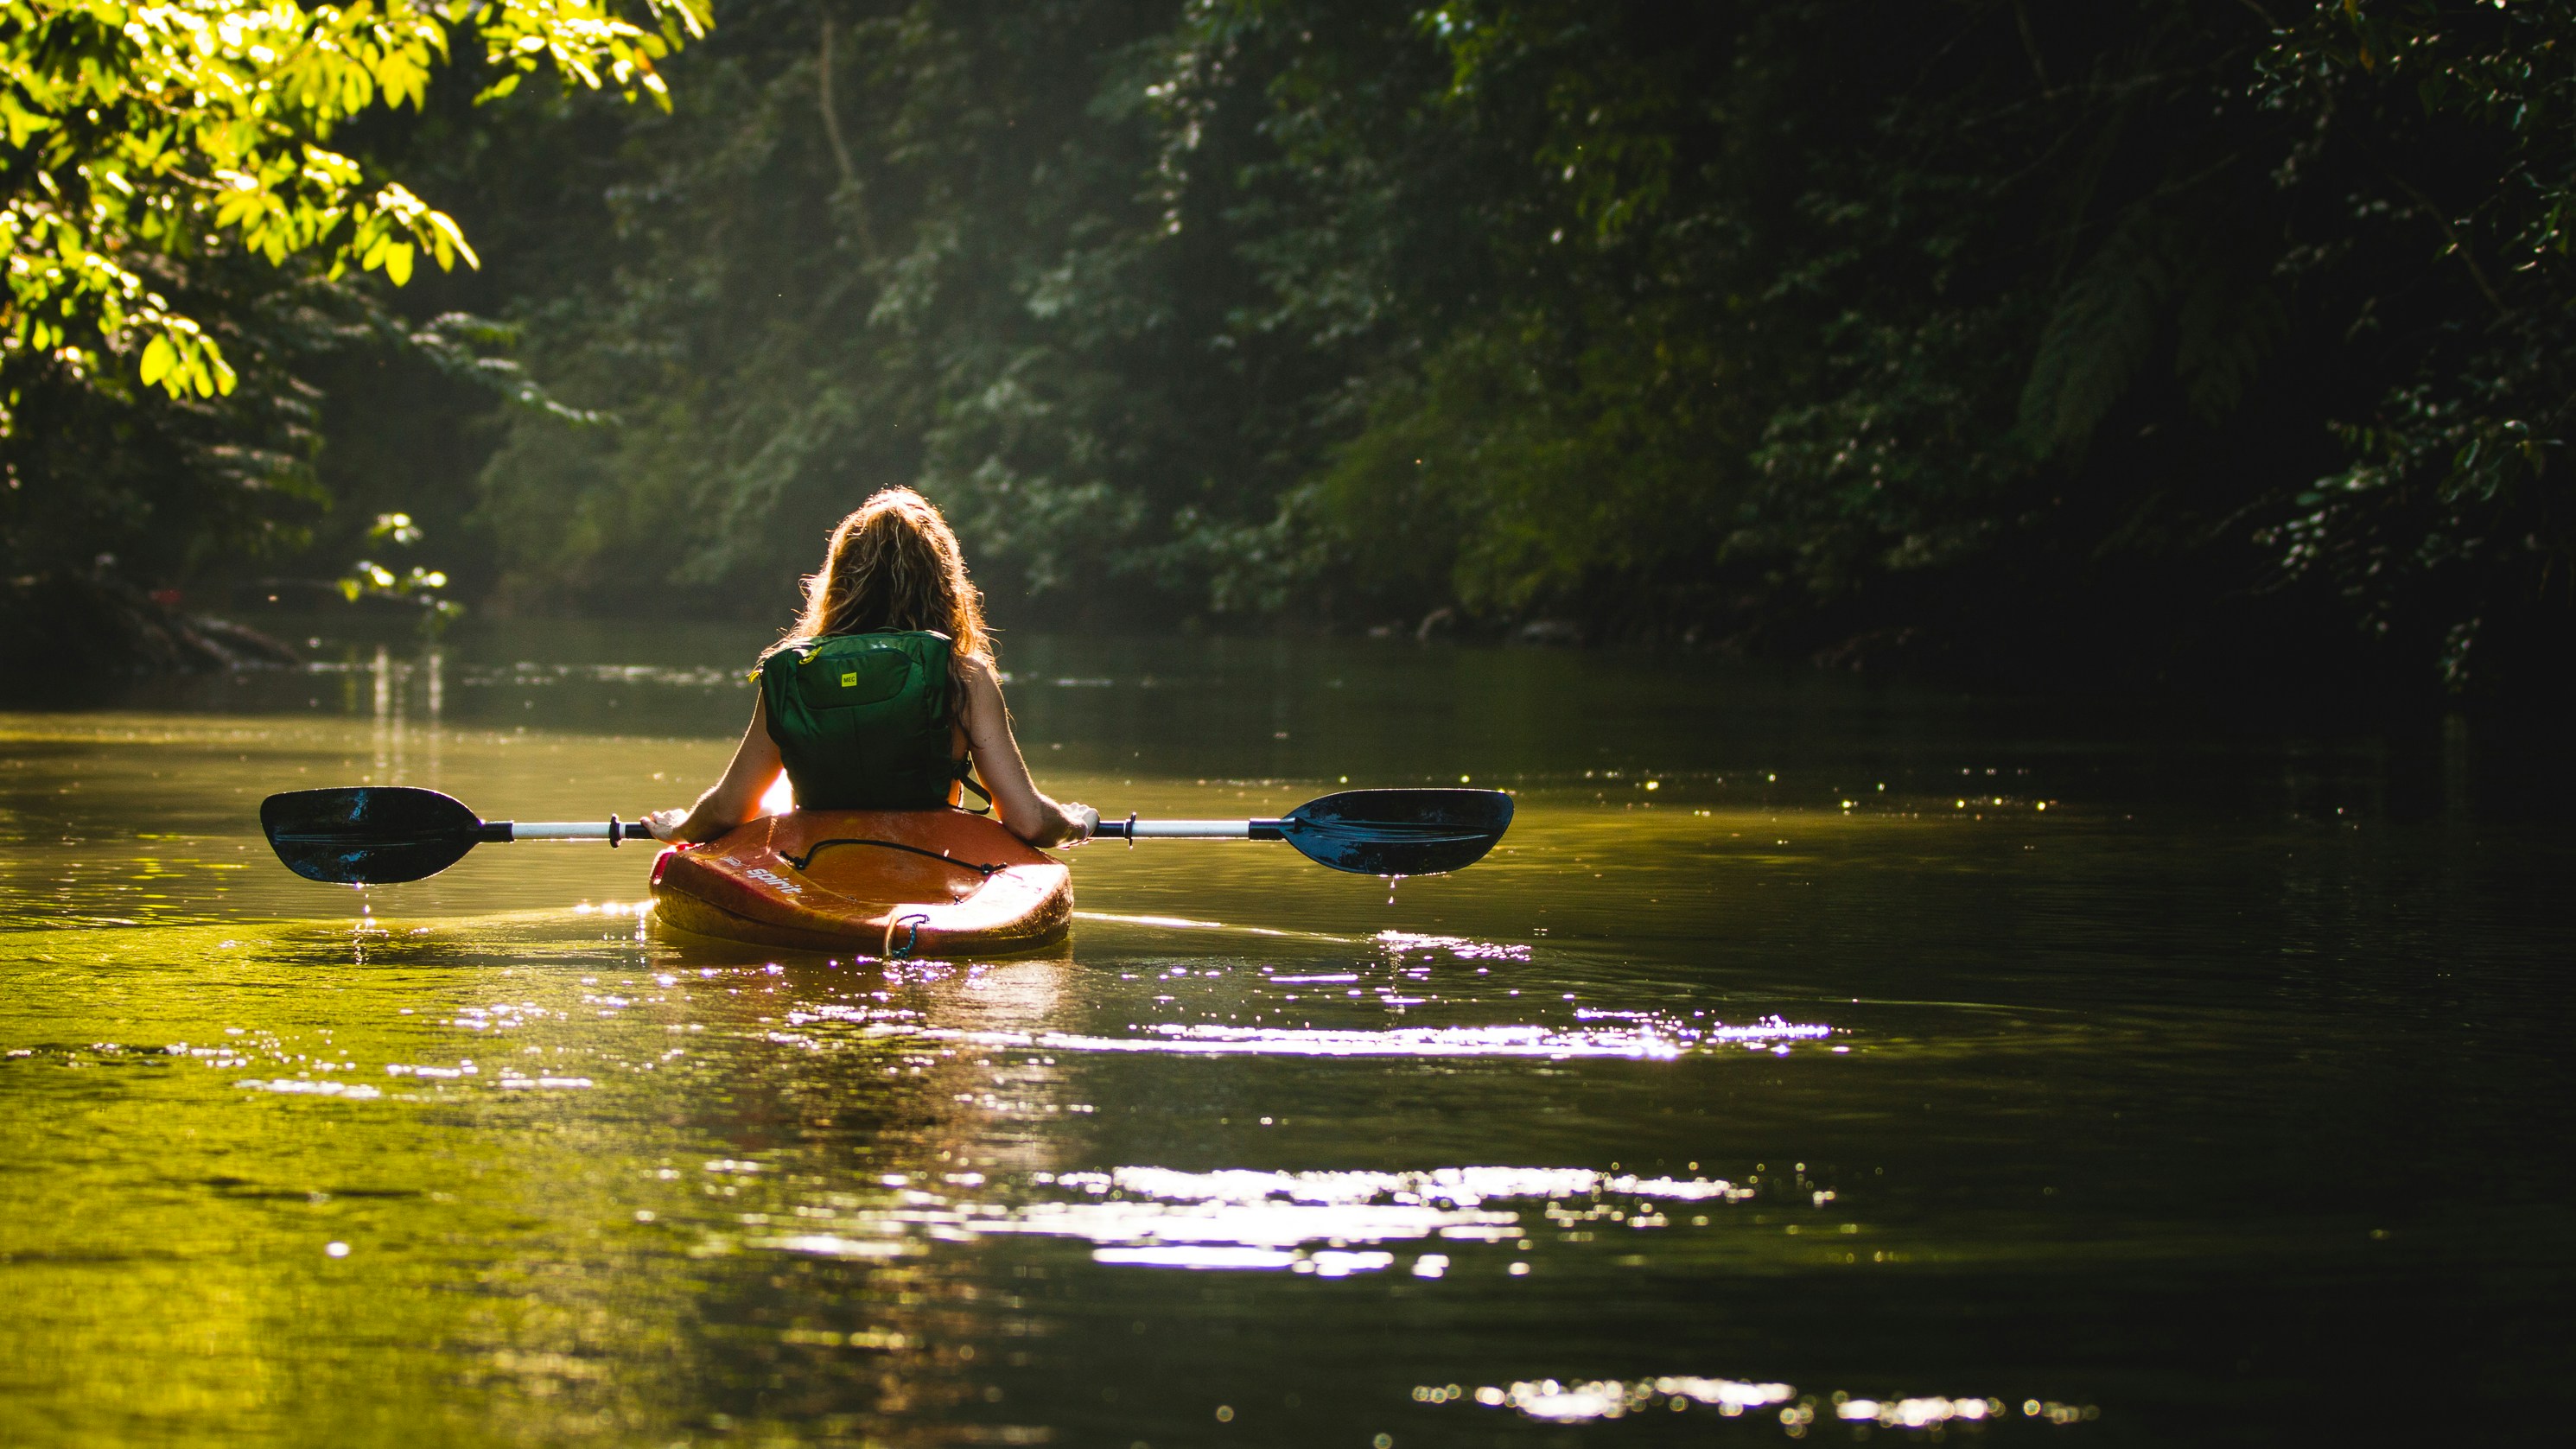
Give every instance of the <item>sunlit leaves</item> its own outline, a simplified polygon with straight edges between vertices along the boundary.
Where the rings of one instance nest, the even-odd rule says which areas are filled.
[[[18,161],[0,176],[0,258],[7,291],[0,294],[0,358],[47,354],[79,375],[102,375],[116,358],[174,397],[230,392],[236,376],[207,332],[145,283],[144,257],[185,258],[233,245],[278,264],[297,254],[322,258],[335,275],[351,262],[403,285],[419,261],[478,263],[454,220],[325,144],[338,126],[371,107],[418,106],[460,36],[507,82],[546,66],[581,84],[668,104],[654,62],[705,29],[705,0],[401,0],[313,6],[233,0],[8,0],[0,5],[0,127]]]
[[[464,606],[444,596],[450,578],[444,572],[415,565],[402,572],[364,558],[352,565],[350,573],[336,580],[338,590],[349,603],[372,598],[410,605],[421,609],[420,628],[424,636],[435,638],[445,625],[464,613]]]

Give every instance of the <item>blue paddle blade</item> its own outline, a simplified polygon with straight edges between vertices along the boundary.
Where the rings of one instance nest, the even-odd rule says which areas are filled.
[[[340,787],[283,793],[267,797],[260,810],[264,833],[281,861],[297,874],[316,881],[353,884],[406,882],[421,879],[449,867],[484,837],[482,823],[470,808],[443,793],[408,787]]]
[[[1256,839],[1269,827],[1308,858],[1335,870],[1381,876],[1412,876],[1460,870],[1485,856],[1505,833],[1514,815],[1511,797],[1493,790],[1424,788],[1356,790],[1312,800],[1276,822],[1255,822]]]

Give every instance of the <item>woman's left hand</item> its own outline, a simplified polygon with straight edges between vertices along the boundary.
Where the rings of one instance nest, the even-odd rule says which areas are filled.
[[[1095,808],[1079,803],[1069,803],[1061,807],[1072,833],[1060,844],[1068,846],[1081,844],[1091,839],[1098,828],[1100,816]]]
[[[687,808],[671,808],[652,812],[639,822],[656,840],[668,842],[676,839],[675,832],[691,813]]]

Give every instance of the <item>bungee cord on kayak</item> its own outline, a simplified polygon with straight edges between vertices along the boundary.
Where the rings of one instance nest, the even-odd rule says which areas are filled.
[[[980,864],[956,859],[945,851],[933,851],[903,842],[861,837],[837,837],[817,842],[806,850],[802,856],[781,856],[799,871],[807,870],[813,858],[826,849],[839,846],[870,846],[906,852],[962,866],[988,876],[1007,868],[1003,863]]]

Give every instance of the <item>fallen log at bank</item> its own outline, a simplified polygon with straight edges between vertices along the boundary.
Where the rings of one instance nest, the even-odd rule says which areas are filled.
[[[292,665],[302,662],[300,653],[288,644],[250,627],[208,615],[186,613],[126,580],[104,572],[57,571],[0,580],[0,669],[22,679],[73,682],[122,674],[197,672]]]

